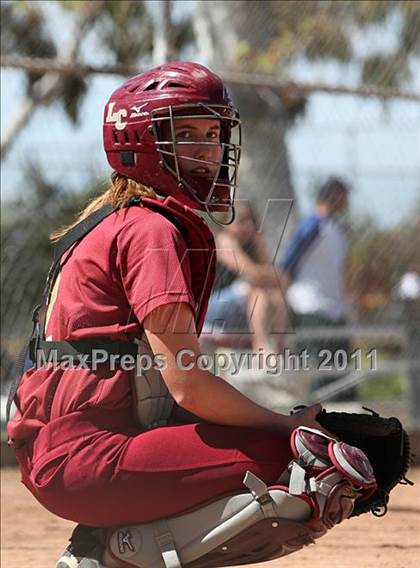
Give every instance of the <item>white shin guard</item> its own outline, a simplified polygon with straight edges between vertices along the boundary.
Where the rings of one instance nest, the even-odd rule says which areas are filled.
[[[259,479],[248,471],[244,482],[251,491],[217,499],[205,506],[168,519],[132,526],[121,527],[111,534],[108,544],[109,551],[115,559],[124,561],[132,566],[144,568],[176,568],[188,564],[218,549],[222,554],[228,551],[227,542],[259,522],[268,519],[273,519],[272,530],[279,527],[274,520],[283,517],[292,521],[301,522],[310,519],[312,514],[311,505],[303,499],[288,494],[286,488],[269,488]]]
[[[294,431],[291,437],[292,452],[295,458],[289,466],[290,475],[281,477],[289,483],[269,487],[251,472],[247,472],[244,482],[249,491],[219,498],[199,508],[195,508],[177,516],[143,524],[121,527],[109,533],[108,550],[113,558],[131,568],[206,568],[258,562],[286,555],[298,550],[322,536],[332,527],[351,515],[355,500],[375,488],[375,481],[369,461],[361,450],[335,440],[317,430],[301,427]]]

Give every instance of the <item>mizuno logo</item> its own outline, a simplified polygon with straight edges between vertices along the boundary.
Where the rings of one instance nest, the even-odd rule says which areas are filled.
[[[143,104],[138,106],[131,106],[130,108],[132,111],[130,115],[130,118],[142,116],[149,114],[146,112],[140,112],[142,108],[146,106],[148,104],[146,103]]]

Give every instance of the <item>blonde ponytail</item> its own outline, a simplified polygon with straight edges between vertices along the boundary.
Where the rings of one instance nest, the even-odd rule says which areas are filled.
[[[111,184],[106,191],[88,203],[88,204],[81,212],[73,223],[68,226],[54,231],[50,236],[51,241],[56,242],[62,237],[71,229],[81,221],[86,218],[95,211],[108,204],[112,204],[116,210],[126,206],[131,198],[139,196],[147,197],[157,199],[157,195],[153,189],[147,187],[142,184],[114,171],[111,176]]]

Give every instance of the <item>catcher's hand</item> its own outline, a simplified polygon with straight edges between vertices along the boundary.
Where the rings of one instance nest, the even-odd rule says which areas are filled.
[[[370,511],[377,516],[383,516],[387,511],[387,505],[391,491],[399,483],[413,485],[406,477],[411,461],[410,444],[409,437],[399,420],[395,417],[387,418],[382,417],[372,411],[371,414],[362,414],[339,412],[328,412],[324,410],[318,414],[317,419],[321,425],[341,440],[364,451],[368,457],[373,468],[378,486],[376,491],[365,499],[357,499],[352,515],[356,516]]]

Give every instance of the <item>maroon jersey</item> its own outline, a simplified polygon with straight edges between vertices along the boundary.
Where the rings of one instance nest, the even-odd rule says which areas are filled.
[[[157,307],[171,303],[187,303],[197,315],[197,305],[202,300],[203,284],[191,277],[191,253],[179,229],[163,215],[146,207],[129,207],[112,214],[91,231],[80,243],[65,255],[50,305],[46,329],[46,340],[58,341],[97,338],[131,341],[141,336],[143,319]],[[115,411],[127,408],[127,418],[131,414],[132,400],[129,372],[118,369],[111,371],[104,365],[94,370],[75,368],[64,369],[51,365],[29,370],[21,380],[18,391],[18,411],[8,426],[9,436],[16,441],[32,438],[43,425],[54,419],[76,411],[92,408]]]

